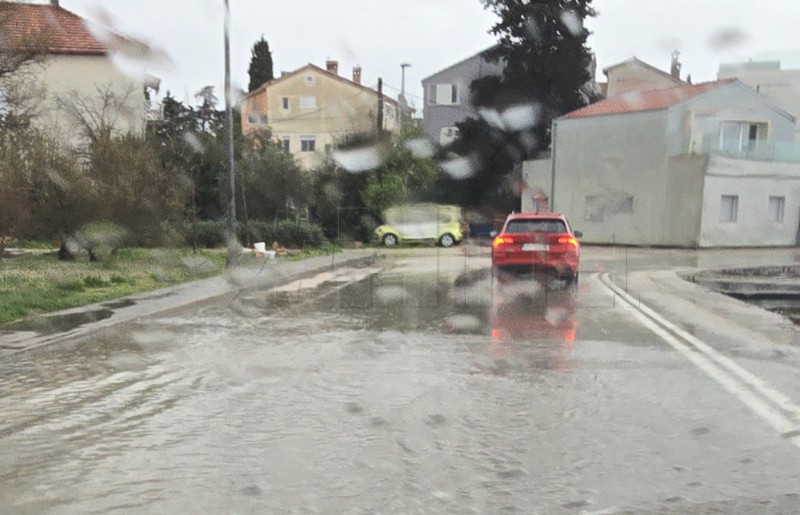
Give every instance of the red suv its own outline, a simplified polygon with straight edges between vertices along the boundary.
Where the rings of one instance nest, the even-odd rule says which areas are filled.
[[[505,221],[502,231],[493,239],[492,254],[492,264],[495,271],[504,272],[553,274],[571,284],[577,282],[580,251],[580,245],[578,238],[583,234],[573,232],[566,218],[558,214],[521,213],[510,215]]]

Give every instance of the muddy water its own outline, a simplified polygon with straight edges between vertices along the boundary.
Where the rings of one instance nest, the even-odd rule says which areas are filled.
[[[331,281],[311,291],[243,295],[224,305],[127,326],[75,344],[19,355],[0,364],[0,498],[8,511],[24,513],[286,512],[303,513],[579,511],[624,508],[691,510],[710,506],[731,509],[792,506],[798,464],[772,443],[763,446],[748,427],[746,456],[738,456],[743,442],[696,418],[697,407],[682,411],[686,397],[669,400],[684,387],[696,392],[708,387],[681,360],[650,344],[642,331],[625,325],[590,280],[578,290],[543,292],[533,283],[514,284],[499,293],[481,273],[465,278],[427,272],[390,271],[351,283]],[[721,394],[713,390],[701,398],[711,411]],[[673,414],[669,428],[655,423],[663,409]],[[654,392],[670,390],[670,396],[653,405]],[[749,488],[758,496],[735,497]],[[702,453],[710,445],[725,452]]]

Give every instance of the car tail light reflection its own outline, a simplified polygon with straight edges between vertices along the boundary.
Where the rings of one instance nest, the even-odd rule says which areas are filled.
[[[496,247],[503,245],[513,244],[514,243],[513,238],[506,236],[497,236],[493,241],[493,246]]]
[[[561,237],[557,240],[559,244],[566,244],[571,245],[577,248],[579,244],[578,243],[577,239],[573,237]]]

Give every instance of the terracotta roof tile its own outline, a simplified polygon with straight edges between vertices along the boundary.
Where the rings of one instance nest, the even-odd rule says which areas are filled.
[[[50,5],[1,2],[0,7],[0,24],[3,28],[0,32],[0,48],[25,48],[35,45],[41,45],[48,53],[65,54],[103,55],[110,49],[95,37],[88,28],[84,19],[66,9]]]
[[[607,99],[563,115],[560,119],[571,119],[618,114],[663,110],[678,104],[684,101],[734,81],[732,80],[723,80],[660,90],[641,92],[630,92],[615,98]]]

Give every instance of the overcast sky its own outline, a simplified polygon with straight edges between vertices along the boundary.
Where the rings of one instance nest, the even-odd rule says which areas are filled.
[[[421,79],[493,44],[496,38],[488,33],[496,17],[483,9],[481,0],[230,0],[232,27],[231,41],[234,84],[246,89],[248,81],[247,69],[251,46],[263,33],[273,52],[275,72],[295,70],[309,62],[323,66],[327,58],[338,60],[340,73],[349,77],[354,64],[362,65],[365,85],[374,86],[382,76],[388,93],[395,97],[401,85],[401,62],[412,63],[406,74],[406,87],[412,101],[421,108]],[[668,71],[671,51],[676,48],[682,51],[683,72],[691,74],[694,82],[714,79],[719,63],[751,58],[783,58],[784,67],[800,68],[800,41],[797,37],[800,8],[799,0],[772,0],[761,2],[738,0],[594,0],[598,16],[587,23],[593,33],[588,42],[597,56],[599,70],[633,56]],[[62,6],[92,20],[112,23],[115,29],[137,37],[165,51],[172,60],[171,68],[152,71],[162,79],[162,90],[170,89],[177,98],[187,100],[205,84],[216,85],[221,92],[223,72],[223,0],[61,0]]]

